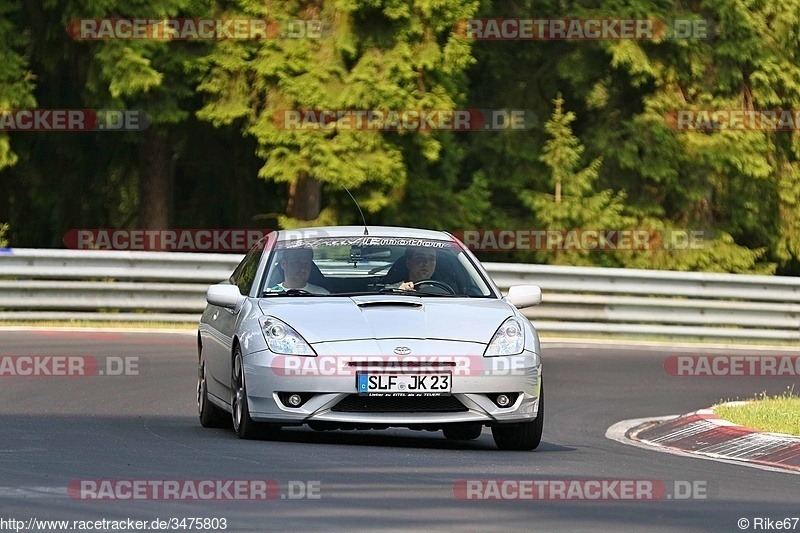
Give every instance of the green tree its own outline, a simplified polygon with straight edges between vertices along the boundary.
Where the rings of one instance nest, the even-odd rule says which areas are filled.
[[[239,0],[235,3],[238,15],[281,19],[319,19],[326,30],[320,39],[278,39],[261,42],[220,42],[204,60],[205,78],[200,87],[210,98],[198,116],[219,126],[241,120],[244,131],[258,141],[258,155],[265,161],[259,176],[288,186],[287,215],[280,219],[284,226],[338,220],[336,209],[322,210],[323,186],[342,197],[341,185],[353,188],[365,210],[373,214],[403,198],[407,178],[406,161],[420,154],[428,164],[440,160],[441,135],[424,133],[391,133],[375,131],[294,131],[281,126],[283,110],[357,110],[452,109],[464,88],[463,70],[470,62],[469,44],[452,34],[455,21],[472,16],[478,3],[464,0],[429,0],[401,1],[343,0],[320,3]]]
[[[644,1],[616,7],[620,16],[640,16],[643,12],[663,18],[708,18],[718,22],[713,39],[677,39],[654,42],[626,41],[599,43],[614,70],[612,76],[598,72],[595,79],[571,78],[582,85],[587,104],[593,108],[593,124],[585,131],[595,144],[590,148],[604,154],[616,181],[624,183],[639,213],[658,218],[669,227],[700,228],[710,235],[720,235],[706,249],[676,257],[681,268],[741,271],[774,272],[774,258],[785,262],[789,255],[780,253],[782,243],[794,242],[790,236],[797,234],[797,228],[782,222],[790,211],[793,193],[781,194],[794,188],[788,184],[794,174],[785,170],[797,157],[788,149],[786,134],[763,131],[717,131],[712,133],[672,130],[664,117],[678,109],[708,110],[796,108],[798,104],[798,41],[784,35],[798,27],[798,6],[797,0],[765,3],[709,1],[694,12]],[[702,260],[704,253],[714,261]]]
[[[105,132],[74,134],[21,132],[13,135],[14,142],[25,154],[25,163],[9,173],[11,210],[16,218],[31,214],[24,225],[15,219],[12,223],[23,242],[38,241],[41,245],[60,246],[66,230],[79,227],[124,227],[165,228],[169,226],[171,186],[175,159],[181,142],[192,131],[178,128],[192,113],[194,77],[189,68],[193,57],[202,52],[203,43],[113,39],[96,41],[74,40],[67,30],[72,19],[125,17],[151,19],[208,15],[209,7],[203,0],[151,0],[134,3],[122,0],[97,3],[75,2],[26,2],[24,11],[19,13],[15,32],[31,38],[27,55],[36,74],[38,105],[44,108],[143,110],[151,126],[142,132],[120,133]]]
[[[0,110],[8,110],[34,107],[36,102],[33,92],[34,86],[33,81],[34,77],[28,66],[28,61],[24,54],[25,47],[29,45],[29,37],[24,33],[19,31],[19,27],[16,19],[19,15],[19,7],[11,2],[3,2],[0,6]],[[7,133],[0,131],[0,169],[16,164],[18,156],[12,151]]]
[[[602,158],[595,185],[597,190],[625,191],[623,215],[634,217],[641,228],[701,230],[710,238],[704,249],[688,252],[670,251],[663,254],[596,256],[602,264],[656,268],[705,269],[741,272],[774,272],[774,260],[799,273],[796,251],[798,190],[795,171],[797,135],[754,131],[689,132],[672,129],[665,118],[675,109],[797,109],[798,41],[789,37],[797,31],[800,1],[788,0],[773,3],[712,1],[691,5],[639,0],[632,2],[518,2],[496,6],[504,17],[711,19],[717,20],[716,36],[710,39],[614,40],[581,42],[553,41],[506,43],[486,42],[475,46],[479,67],[471,71],[472,95],[479,107],[496,95],[505,107],[531,107],[545,116],[541,95],[562,91],[578,116],[573,127],[586,146],[585,155],[589,161]],[[553,190],[549,169],[539,167],[537,147],[545,144],[541,129],[508,141],[469,144],[464,160],[486,170],[493,204],[507,206],[499,219],[507,226],[530,226],[530,212],[521,200],[523,190]]]
[[[523,202],[534,214],[537,226],[549,230],[622,229],[632,226],[636,219],[623,215],[625,195],[608,189],[595,192],[594,187],[603,158],[596,158],[584,168],[580,168],[584,147],[573,133],[571,124],[575,119],[575,113],[563,111],[564,101],[560,93],[553,102],[555,106],[552,116],[544,126],[549,136],[539,159],[549,168],[553,193],[521,191],[520,195]],[[557,264],[593,264],[597,259],[596,252],[585,250],[552,251],[552,258],[549,262]]]
[[[102,108],[135,109],[145,111],[151,126],[133,138],[134,151],[128,153],[136,158],[131,161],[136,176],[137,226],[148,229],[161,229],[169,227],[171,183],[174,163],[183,135],[189,132],[175,127],[185,122],[194,110],[191,101],[196,83],[196,74],[192,70],[192,64],[210,44],[201,42],[133,41],[110,40],[88,43],[85,86],[82,96],[83,102]],[[209,16],[212,12],[209,2],[202,0],[149,0],[133,3],[126,0],[113,0],[89,6],[84,2],[71,2],[63,18],[92,17],[172,18]]]
[[[87,2],[46,0],[0,6],[0,103],[5,107],[144,109],[154,124],[145,133],[68,135],[51,133],[0,132],[0,219],[10,222],[13,246],[60,246],[65,230],[80,227],[244,226],[254,222],[274,226],[358,221],[356,208],[340,187],[349,186],[365,208],[370,223],[402,224],[447,229],[560,227],[704,231],[703,248],[622,253],[492,255],[496,259],[673,269],[800,274],[800,133],[759,131],[677,131],[665,117],[677,109],[800,109],[800,0],[704,0],[694,4],[641,0],[579,1],[403,0],[234,0],[221,4],[203,0],[161,0]],[[560,121],[542,121],[530,130],[486,133],[346,131],[290,131],[275,125],[283,109],[526,109],[543,118],[553,114],[551,97],[562,92],[573,115],[562,109]],[[316,18],[324,23],[323,38],[204,42],[76,42],[64,31],[69,19],[89,17],[204,17]],[[715,19],[714,38],[643,41],[470,41],[453,33],[454,23],[474,17]]]

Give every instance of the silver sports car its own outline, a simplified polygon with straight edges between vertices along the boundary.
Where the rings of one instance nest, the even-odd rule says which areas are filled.
[[[209,287],[198,335],[199,359],[197,397],[200,422],[206,428],[232,424],[237,436],[244,438],[270,437],[284,426],[308,425],[314,430],[407,428],[442,431],[447,439],[476,439],[487,425],[500,450],[533,450],[541,441],[544,411],[540,341],[534,327],[517,309],[539,304],[542,292],[535,285],[512,286],[505,298],[476,258],[461,242],[446,232],[390,227],[330,227],[276,232],[266,235],[244,258],[226,282]]]

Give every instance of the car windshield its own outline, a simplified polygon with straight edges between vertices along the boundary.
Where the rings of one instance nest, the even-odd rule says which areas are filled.
[[[455,241],[433,239],[365,236],[357,237],[298,239],[277,242],[271,252],[268,268],[262,286],[263,297],[290,296],[350,296],[366,294],[401,294],[442,297],[494,297],[493,292],[470,258]]]

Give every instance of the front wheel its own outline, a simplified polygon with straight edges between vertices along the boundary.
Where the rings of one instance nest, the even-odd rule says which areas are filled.
[[[497,447],[502,450],[523,451],[528,451],[536,449],[540,445],[543,430],[544,408],[544,390],[542,384],[540,388],[539,407],[536,419],[526,422],[492,427],[492,434]]]
[[[234,357],[232,377],[232,390],[233,394],[232,403],[232,419],[234,430],[239,438],[246,439],[253,439],[258,437],[260,432],[259,424],[253,421],[250,416],[247,395],[241,348],[237,345],[234,351]]]

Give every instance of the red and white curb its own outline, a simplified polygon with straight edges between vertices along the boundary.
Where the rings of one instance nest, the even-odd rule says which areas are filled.
[[[711,409],[704,409],[684,415],[645,419],[626,420],[613,425],[606,431],[606,437],[625,444],[681,455],[708,459],[769,470],[800,474],[800,437],[760,431],[731,423],[716,416]]]

